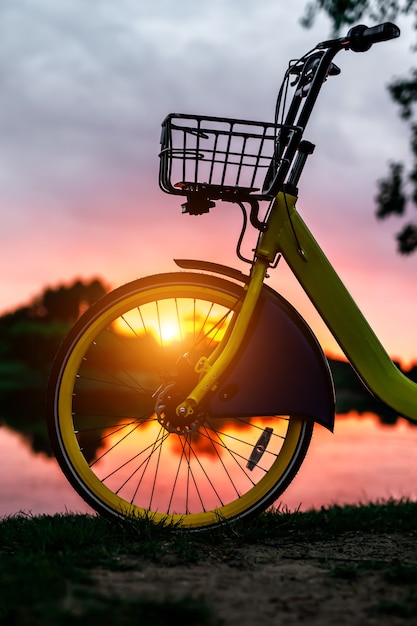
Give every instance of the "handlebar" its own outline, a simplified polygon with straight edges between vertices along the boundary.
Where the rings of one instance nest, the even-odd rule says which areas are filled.
[[[385,41],[396,38],[400,36],[400,29],[392,23],[388,22],[369,28],[364,25],[359,25],[354,27],[349,31],[347,36],[350,42],[348,47],[355,52],[363,52],[369,50],[374,43]]]
[[[386,22],[369,28],[365,25],[359,25],[355,26],[349,30],[347,36],[342,38],[324,41],[317,45],[317,49],[334,48],[340,48],[349,49],[355,52],[364,52],[370,49],[373,44],[397,38],[400,36],[400,29],[394,24],[390,22]]]
[[[315,48],[297,60],[291,61],[278,95],[275,120],[286,126],[297,126],[300,130],[301,134],[287,137],[284,130],[279,135],[273,161],[266,177],[263,188],[263,193],[275,195],[287,179],[295,189],[302,170],[298,162],[294,163],[303,134],[322,86],[329,76],[338,74],[340,70],[333,62],[334,57],[342,50],[351,50],[355,52],[364,52],[370,49],[372,44],[400,37],[400,30],[394,23],[386,22],[369,28],[365,25],[358,25],[351,28],[345,37],[325,41],[317,44]],[[291,85],[295,87],[295,92],[286,112],[286,107],[285,103],[287,95],[286,86],[291,75],[292,80]],[[305,163],[305,158],[302,154],[301,162]]]

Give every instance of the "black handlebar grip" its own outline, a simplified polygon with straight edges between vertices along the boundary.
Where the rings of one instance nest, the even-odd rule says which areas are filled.
[[[374,43],[385,41],[396,38],[400,36],[400,29],[394,24],[390,22],[387,22],[370,28],[364,25],[359,25],[354,27],[348,32],[349,46],[352,51],[359,52],[364,52],[370,49]]]

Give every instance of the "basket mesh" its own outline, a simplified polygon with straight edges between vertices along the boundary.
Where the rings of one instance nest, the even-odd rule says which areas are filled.
[[[160,184],[163,190],[169,193],[182,194],[196,190],[202,185],[211,187],[252,191],[262,189],[265,176],[277,151],[276,146],[282,126],[277,124],[211,117],[180,115],[172,114],[164,120],[161,140],[162,148],[160,156]],[[280,165],[278,157],[273,165],[275,171]],[[286,140],[288,142],[288,132],[296,131],[287,127]]]

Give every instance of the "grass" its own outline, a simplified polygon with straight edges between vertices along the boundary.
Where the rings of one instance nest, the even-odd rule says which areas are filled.
[[[326,510],[305,512],[271,511],[260,516],[250,524],[233,524],[211,532],[187,533],[144,520],[132,522],[111,522],[98,516],[76,515],[32,516],[23,514],[0,520],[0,624],[44,626],[109,623],[116,622],[122,626],[129,623],[176,624],[192,626],[219,623],[206,599],[185,597],[177,599],[166,597],[159,601],[139,597],[127,600],[102,594],[96,587],[91,570],[103,569],[107,571],[137,571],[147,560],[165,567],[201,562],[221,562],[244,545],[260,545],[283,540],[287,543],[334,540],[346,533],[365,532],[382,533],[399,532],[416,537],[417,502],[389,502],[360,506],[332,507]],[[365,571],[377,571],[387,584],[402,586],[405,590],[403,600],[379,605],[377,610],[388,614],[405,615],[417,609],[416,594],[412,591],[417,581],[417,564],[383,563],[363,562],[329,567],[329,576],[353,582]]]

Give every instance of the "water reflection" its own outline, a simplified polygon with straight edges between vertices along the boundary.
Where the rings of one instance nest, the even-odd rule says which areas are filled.
[[[291,508],[302,502],[301,510],[336,504],[355,504],[383,499],[396,499],[407,498],[417,501],[417,428],[403,419],[399,419],[395,426],[382,424],[379,417],[373,414],[364,414],[359,416],[357,412],[351,412],[347,415],[337,416],[334,436],[319,426],[315,431],[310,449],[299,475],[284,495],[283,502]]]
[[[369,413],[359,416],[354,411],[346,415],[337,415],[335,435],[317,426],[307,457],[296,479],[283,495],[282,503],[292,509],[299,507],[303,510],[334,504],[355,503],[391,498],[404,498],[417,499],[417,429],[400,418],[395,426],[381,424],[377,416]],[[63,512],[86,512],[90,510],[69,485],[54,460],[43,453],[35,453],[26,439],[3,426],[0,430],[0,465],[2,478],[0,482],[0,516],[14,514],[22,510],[35,514]]]
[[[53,458],[47,456],[43,453],[34,453],[26,438],[3,426],[0,430],[0,469],[1,473],[0,490],[0,516],[11,515],[21,512],[30,512],[35,515],[42,514],[50,514],[70,512],[84,513],[92,511],[78,496],[70,486]]]

